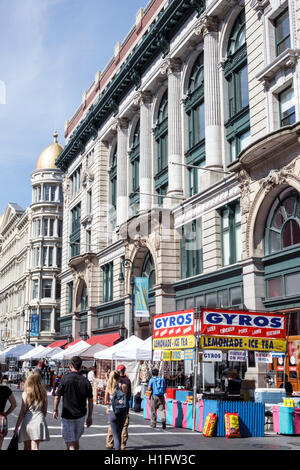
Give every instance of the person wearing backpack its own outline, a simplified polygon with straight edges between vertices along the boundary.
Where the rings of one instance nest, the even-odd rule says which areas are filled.
[[[159,372],[157,368],[152,371],[152,377],[149,382],[148,389],[151,393],[150,403],[151,413],[151,422],[150,426],[155,429],[156,425],[156,415],[158,409],[159,416],[162,424],[162,428],[166,429],[165,401],[166,383],[164,378],[159,376]]]
[[[127,414],[127,408],[126,389],[120,387],[120,383],[121,379],[120,374],[116,371],[112,371],[109,377],[105,393],[105,402],[107,406],[108,404],[107,412],[112,433],[114,442],[114,446],[115,450],[121,450],[121,437],[123,428],[126,420]]]
[[[131,396],[131,382],[128,376],[125,374],[126,368],[123,364],[118,365],[116,370],[120,375],[120,385],[122,389],[126,394],[127,406],[127,413],[121,436],[121,450],[126,450],[126,446],[128,438],[129,416],[129,407]],[[106,449],[114,449],[114,441],[110,425],[109,424],[106,439]]]

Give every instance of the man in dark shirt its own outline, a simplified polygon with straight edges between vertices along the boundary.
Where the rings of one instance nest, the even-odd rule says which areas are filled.
[[[80,372],[82,361],[80,357],[75,356],[71,359],[70,368],[71,372],[62,377],[55,396],[53,416],[56,420],[58,417],[58,407],[60,402],[60,398],[63,397],[62,416],[62,434],[67,446],[67,450],[79,450],[79,440],[84,431],[84,424],[87,411],[87,399],[88,401],[88,415],[86,421],[86,427],[92,426],[93,398],[92,388],[90,383]]]
[[[127,413],[126,420],[124,424],[121,436],[121,450],[126,450],[126,445],[128,438],[129,414],[129,403],[131,396],[131,382],[129,378],[125,374],[126,369],[124,365],[121,364],[116,368],[120,375],[120,381],[121,387],[124,393],[126,393],[127,409]],[[110,425],[109,424],[106,440],[106,448],[112,449],[114,445],[113,437]]]

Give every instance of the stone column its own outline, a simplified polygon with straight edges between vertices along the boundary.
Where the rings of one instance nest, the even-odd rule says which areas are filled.
[[[181,60],[176,58],[172,59],[168,59],[162,66],[162,73],[168,73],[168,190],[167,195],[175,198],[173,199],[169,198],[165,199],[164,206],[171,208],[178,204],[177,198],[183,197],[183,167],[181,166],[182,162],[182,130],[181,107],[181,71],[182,67]]]
[[[139,169],[140,195],[140,212],[146,211],[151,209],[151,200],[152,184],[151,173],[152,137],[151,114],[152,93],[148,91],[142,91],[138,94],[137,101],[140,106],[140,162]]]
[[[127,179],[128,139],[128,120],[124,118],[117,120],[117,139],[118,143],[117,154],[117,226],[119,226],[127,220],[128,197],[127,196]]]
[[[222,168],[221,137],[221,115],[220,92],[218,58],[218,28],[219,22],[218,18],[205,16],[201,21],[195,32],[197,36],[202,34],[204,42],[204,85],[205,107],[205,135],[206,167],[214,169]],[[221,173],[217,173],[209,172],[209,179],[211,183],[220,178]]]

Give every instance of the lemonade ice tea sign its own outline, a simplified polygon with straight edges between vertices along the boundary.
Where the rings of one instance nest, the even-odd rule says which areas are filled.
[[[194,310],[183,310],[185,311],[180,311],[157,315],[154,316],[153,323],[153,349],[169,349],[167,350],[176,349],[185,349],[194,348],[195,344],[194,327],[194,323],[195,319]]]

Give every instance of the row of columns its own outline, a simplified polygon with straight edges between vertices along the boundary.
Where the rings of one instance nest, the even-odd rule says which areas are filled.
[[[222,168],[221,143],[221,119],[220,96],[218,61],[218,22],[213,18],[205,17],[196,29],[194,34],[203,36],[204,46],[204,80],[206,168],[213,169]],[[167,75],[168,79],[168,197],[165,206],[171,208],[178,204],[178,199],[183,198],[183,175],[182,166],[185,162],[182,149],[182,102],[181,98],[182,82],[182,61],[177,58],[169,58],[162,64],[161,71],[162,75]],[[150,210],[153,190],[152,181],[151,144],[152,134],[152,94],[148,91],[141,91],[136,102],[140,108],[140,164],[139,168],[140,192],[140,211]],[[118,119],[117,124],[118,151],[117,158],[117,226],[127,221],[128,202],[127,191],[127,167],[128,119]],[[212,184],[214,179],[208,178]]]

